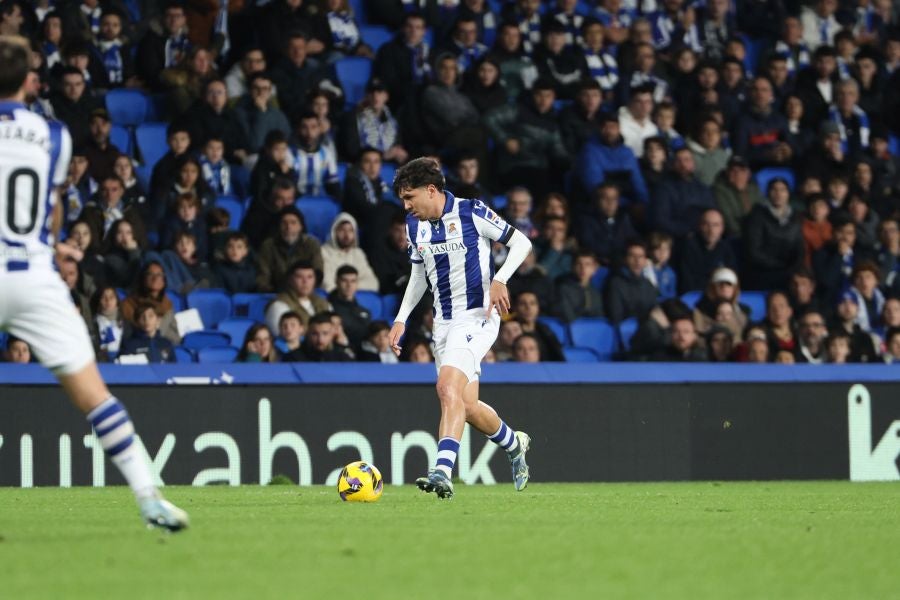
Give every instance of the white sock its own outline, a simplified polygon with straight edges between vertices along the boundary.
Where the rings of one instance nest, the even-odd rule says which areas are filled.
[[[123,405],[115,397],[111,397],[87,415],[87,419],[91,424],[104,450],[118,468],[138,499],[154,495],[157,491],[149,464],[134,441],[134,428],[129,416]]]

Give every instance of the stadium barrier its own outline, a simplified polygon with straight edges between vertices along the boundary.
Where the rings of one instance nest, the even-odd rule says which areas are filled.
[[[529,459],[534,481],[623,481],[821,479],[900,480],[900,401],[893,371],[878,367],[831,370],[793,367],[706,370],[672,365],[633,365],[645,375],[622,382],[631,366],[617,365],[618,374],[582,372],[584,383],[565,383],[557,371],[516,364],[517,369],[486,369],[482,395],[516,427],[532,433],[535,447]],[[403,368],[387,377],[359,381],[360,374],[337,365],[282,365],[268,374],[269,380],[246,383],[251,375],[227,364],[226,369],[104,368],[106,377],[120,384],[113,388],[131,411],[160,481],[167,484],[265,484],[280,473],[302,484],[334,484],[340,466],[360,457],[379,465],[388,483],[409,483],[432,464],[438,447],[434,430],[438,415],[431,368]],[[0,370],[0,486],[56,486],[121,484],[118,473],[110,467],[84,419],[66,403],[60,389],[51,385],[14,385],[8,368]],[[459,477],[467,483],[509,483],[507,459],[478,432],[466,430],[459,457]],[[33,376],[46,384],[50,375],[35,369]],[[397,385],[397,372],[404,372],[407,384]]]

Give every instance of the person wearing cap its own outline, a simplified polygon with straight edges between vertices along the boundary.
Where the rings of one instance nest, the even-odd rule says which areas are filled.
[[[734,132],[731,140],[735,153],[743,156],[754,169],[776,166],[784,166],[789,164],[794,154],[792,149],[786,141],[788,131],[786,118],[773,109],[774,94],[771,82],[764,77],[756,77],[749,86],[750,101],[747,108],[738,117],[734,125]]]
[[[96,108],[91,113],[89,124],[90,139],[85,146],[85,152],[90,163],[90,174],[96,181],[101,181],[113,173],[113,169],[116,158],[123,152],[109,141],[112,126],[109,112],[104,108]]]
[[[781,178],[772,179],[767,188],[768,202],[755,206],[747,218],[745,224],[745,233],[743,238],[745,251],[745,279],[750,289],[784,289],[787,285],[789,273],[795,268],[803,264],[805,249],[800,219],[790,205],[790,189],[786,181]]]
[[[703,212],[699,219],[696,230],[685,238],[678,254],[679,292],[684,292],[703,289],[713,272],[720,267],[726,267],[730,269],[737,269],[737,261],[731,243],[723,239],[725,228],[723,215],[718,209],[712,208]]]
[[[286,115],[276,105],[274,84],[270,76],[263,72],[251,73],[247,81],[248,92],[240,97],[234,107],[235,114],[247,140],[248,149],[251,154],[258,154],[263,147],[269,132],[277,130],[287,133],[290,129],[290,124]],[[257,50],[258,56],[262,56],[261,51]]]
[[[620,189],[626,205],[634,203],[645,204],[649,202],[649,194],[636,157],[632,150],[625,144],[621,135],[618,117],[614,114],[601,112],[599,116],[599,133],[586,142],[579,153],[575,169],[575,175],[585,193],[589,193],[602,183],[611,182],[615,177],[615,183],[620,185]]]
[[[837,300],[835,318],[829,330],[840,332],[850,337],[850,356],[847,362],[861,362],[865,363],[876,362],[878,358],[875,341],[878,337],[863,330],[858,323],[859,311],[859,301],[856,295],[848,290],[840,295]]]
[[[357,106],[342,115],[339,131],[338,145],[342,156],[354,161],[360,157],[362,149],[371,148],[381,152],[383,160],[404,163],[408,157],[408,152],[403,146],[400,127],[389,106],[390,96],[386,83],[380,78],[372,77],[366,85],[364,97]]]
[[[750,310],[746,305],[739,303],[740,293],[740,287],[737,275],[731,268],[721,267],[714,270],[710,276],[703,294],[693,309],[693,318],[696,329],[701,335],[706,333],[714,324],[719,323],[728,327],[739,341],[741,333],[750,321],[749,316]],[[719,307],[723,303],[727,303],[731,309],[727,312]]]

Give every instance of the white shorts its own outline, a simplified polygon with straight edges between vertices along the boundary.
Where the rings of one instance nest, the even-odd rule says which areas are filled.
[[[67,375],[77,372],[95,360],[94,353],[87,327],[74,305],[67,287],[55,271],[45,269],[0,273],[0,328],[27,343],[40,363],[57,374]]]
[[[464,372],[470,382],[477,380],[481,372],[480,363],[494,343],[498,335],[501,318],[497,311],[493,311],[490,319],[486,319],[486,308],[470,309],[448,321],[435,320],[433,335],[435,363],[438,373],[443,365],[452,366]]]

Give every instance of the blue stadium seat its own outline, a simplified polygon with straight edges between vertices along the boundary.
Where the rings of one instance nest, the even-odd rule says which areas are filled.
[[[704,292],[699,290],[692,291],[686,292],[679,297],[688,307],[693,309],[702,297]]]
[[[571,342],[567,326],[563,321],[557,318],[546,316],[541,316],[538,320],[548,326],[563,346],[570,346]]]
[[[768,292],[764,291],[741,291],[738,302],[747,305],[750,309],[750,322],[761,321],[765,316],[766,312],[766,303]]]
[[[221,196],[216,199],[216,206],[225,210],[230,214],[230,228],[233,229],[238,230],[240,227],[244,213],[243,204],[239,199],[233,196]]]
[[[591,286],[595,289],[602,292],[604,288],[605,282],[609,275],[609,268],[601,266],[597,270],[591,280]]]
[[[347,162],[342,161],[337,163],[337,169],[338,177],[340,181],[342,186],[343,186],[346,179],[346,174],[349,166]]]
[[[152,176],[153,165],[143,164],[138,164],[134,169],[136,177],[145,191],[149,189]]]
[[[172,303],[174,312],[179,312],[185,309],[185,305],[184,300],[182,296],[176,292],[172,290],[166,290],[166,294],[169,298]]]
[[[381,295],[376,292],[367,290],[359,290],[356,295],[356,299],[358,303],[369,311],[371,320],[382,320],[383,306]]]
[[[360,30],[361,40],[375,51],[387,42],[391,41],[394,35],[387,27],[379,25],[361,25]]]
[[[500,194],[494,196],[492,200],[493,208],[499,211],[504,209],[507,205],[508,199],[505,194]]]
[[[384,162],[382,166],[380,174],[382,179],[388,186],[388,187],[392,187],[395,174],[397,169],[397,165],[393,163],[389,162]]]
[[[401,298],[399,294],[386,294],[382,296],[382,314],[384,319],[391,323],[396,316],[398,311]]]
[[[368,23],[367,12],[365,6],[367,0],[349,0],[349,5],[352,11],[353,16],[357,24],[361,26],[362,25]]]
[[[567,347],[563,349],[566,362],[583,363],[598,362],[598,358],[594,351],[588,348]]]
[[[110,137],[110,143],[116,147],[121,152],[130,156],[131,156],[131,135],[129,130],[123,126],[114,124],[111,128]]]
[[[174,354],[176,363],[190,363],[194,362],[194,356],[191,350],[188,349],[181,345],[174,347]]]
[[[602,361],[610,360],[616,349],[616,331],[609,322],[601,318],[580,318],[569,324],[572,345],[576,347],[589,348],[595,351]]]
[[[772,179],[781,178],[785,179],[788,183],[789,190],[793,190],[795,186],[795,176],[793,171],[789,168],[773,167],[768,167],[759,170],[755,174],[756,181],[763,195],[765,195],[768,184]]]
[[[228,317],[218,323],[216,330],[225,333],[229,335],[235,347],[239,347],[243,342],[246,332],[257,322],[247,317]]]
[[[630,318],[624,320],[617,325],[617,330],[620,348],[624,351],[628,352],[631,348],[631,340],[638,327],[638,322],[636,318]]]
[[[760,38],[752,38],[746,35],[741,35],[742,39],[744,43],[746,51],[744,61],[744,68],[750,73],[756,73],[760,66],[760,59],[766,46],[770,42],[766,39]]]
[[[189,350],[193,351],[212,346],[229,346],[231,342],[230,338],[227,334],[217,331],[205,329],[186,334],[182,340],[182,345]]]
[[[136,127],[135,136],[138,150],[143,164],[153,166],[169,149],[166,140],[167,123],[144,123]]]
[[[139,23],[142,19],[139,0],[124,0],[125,7],[127,8],[128,14],[130,18],[133,23]]]
[[[260,299],[272,300],[276,295],[272,293],[236,293],[232,295],[232,312],[233,316],[248,316],[249,312],[249,305],[254,301]]]
[[[197,350],[197,362],[202,363],[233,363],[238,355],[238,349],[230,346],[209,346]]]
[[[214,328],[220,322],[231,315],[231,300],[227,293],[221,289],[200,289],[189,292],[186,299],[188,308],[195,308],[199,311],[204,327],[210,329]]]
[[[242,196],[250,193],[250,182],[251,174],[248,169],[241,165],[231,165],[231,179],[234,194],[238,196]]]
[[[113,124],[134,127],[145,122],[148,110],[149,99],[142,91],[125,88],[111,89],[104,98]]]
[[[296,205],[299,210],[303,213],[306,222],[307,232],[317,238],[319,241],[324,243],[329,238],[331,226],[335,218],[340,211],[339,205],[332,199],[326,196],[317,197],[313,196],[304,196],[297,200]]]
[[[261,296],[251,301],[248,306],[248,317],[257,322],[265,322],[265,313],[269,305],[273,300],[275,296],[269,297],[265,295],[261,295]]]
[[[900,137],[893,134],[889,134],[888,139],[888,149],[890,154],[894,156],[900,156]]]
[[[8,340],[8,334],[5,332],[0,331],[0,349],[6,349],[6,347]]]
[[[356,105],[364,96],[365,87],[371,76],[372,63],[370,59],[361,57],[349,57],[340,60],[333,64],[339,81],[344,91],[345,101],[348,108]]]

